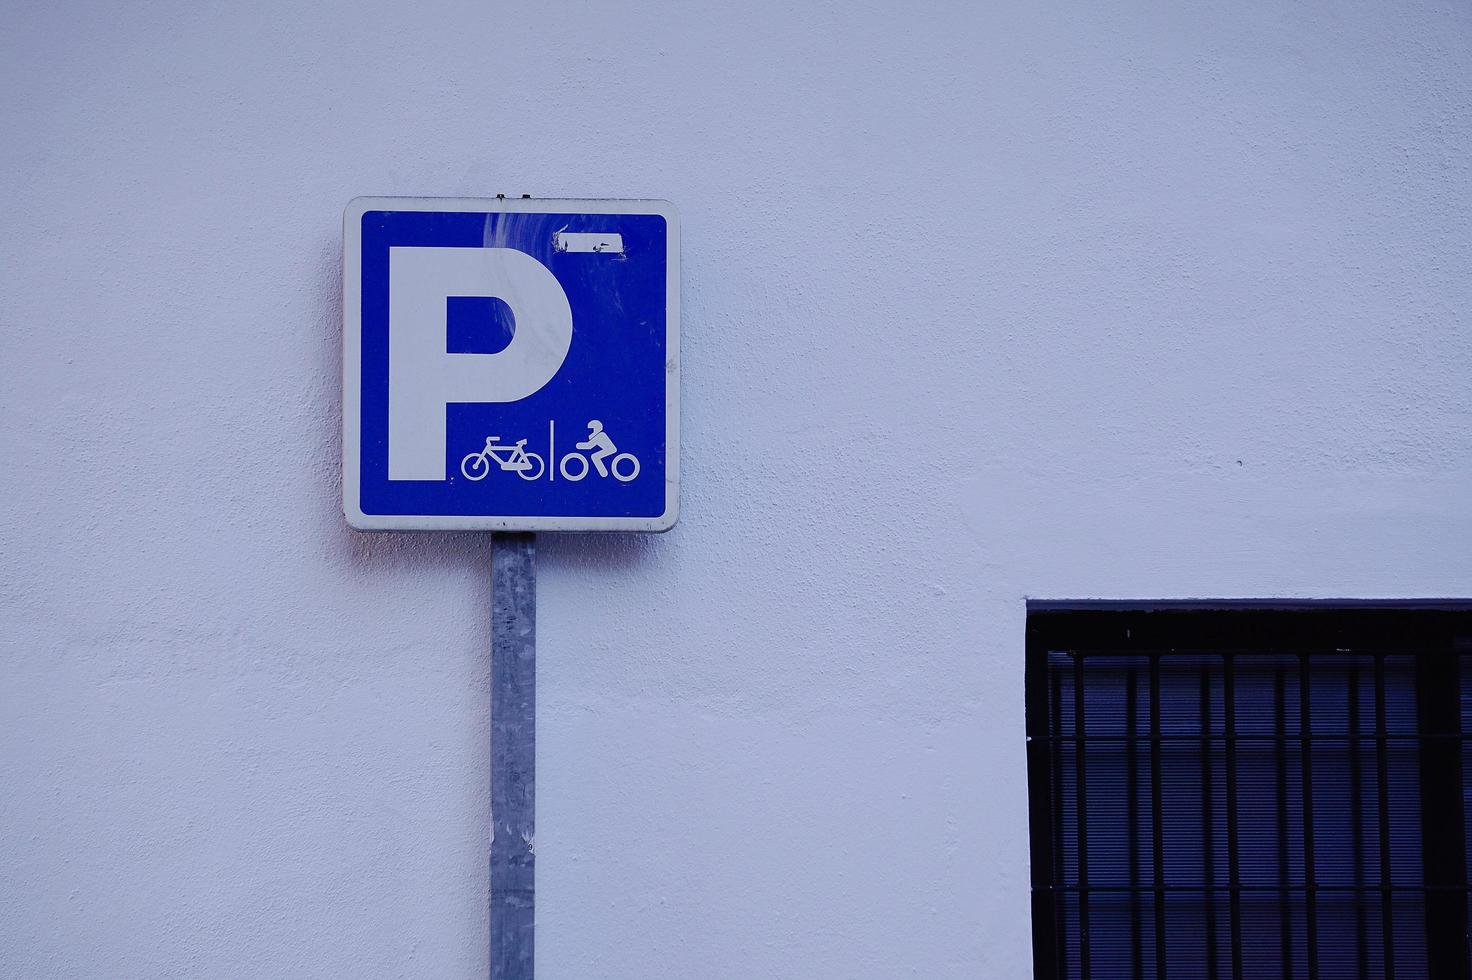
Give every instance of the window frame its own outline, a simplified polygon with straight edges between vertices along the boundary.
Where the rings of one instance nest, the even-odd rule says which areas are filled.
[[[1037,980],[1090,977],[1086,942],[1073,972],[1063,961],[1062,933],[1064,878],[1060,803],[1055,803],[1062,727],[1054,738],[1057,706],[1052,704],[1050,654],[1077,649],[1075,677],[1082,678],[1082,661],[1091,656],[1161,656],[1167,654],[1220,654],[1229,675],[1231,658],[1223,650],[1303,656],[1393,648],[1416,651],[1417,772],[1437,771],[1453,778],[1419,780],[1427,953],[1433,980],[1466,980],[1472,970],[1468,949],[1467,803],[1463,778],[1462,661],[1472,653],[1472,602],[1465,600],[1326,601],[1282,602],[1249,600],[1213,602],[1028,602],[1027,611],[1025,682],[1034,975]],[[1230,942],[1239,950],[1243,941],[1237,905],[1241,885],[1236,881],[1210,890],[1225,893],[1232,905]],[[1088,846],[1086,781],[1077,779],[1076,837]],[[1070,888],[1080,894],[1080,929],[1087,931],[1087,858],[1083,858],[1081,880]],[[1237,835],[1235,790],[1228,777],[1227,833]],[[1301,885],[1311,918],[1316,887],[1310,864]],[[1164,976],[1164,937],[1156,919],[1156,976]],[[1130,884],[1140,893],[1155,891],[1156,915],[1164,916],[1159,888],[1142,887],[1143,878]],[[1150,779],[1151,800],[1135,805],[1160,811],[1159,784]],[[1241,976],[1242,957],[1233,952],[1231,976]],[[1086,754],[1076,751],[1073,762],[1081,772],[1086,768]],[[1144,975],[1144,958],[1135,953],[1136,975]],[[1161,848],[1158,820],[1150,846]],[[1317,977],[1317,965],[1309,958],[1307,976]],[[1311,737],[1311,728],[1283,742]],[[1460,956],[1436,955],[1454,947]],[[1379,890],[1384,881],[1355,894]],[[1151,867],[1160,867],[1159,849]]]

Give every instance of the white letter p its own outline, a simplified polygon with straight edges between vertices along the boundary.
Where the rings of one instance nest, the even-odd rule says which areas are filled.
[[[572,315],[567,295],[550,270],[535,258],[519,250],[497,247],[391,247],[389,259],[389,308],[388,479],[445,481],[447,404],[509,402],[526,398],[547,384],[565,361],[572,340]],[[511,308],[515,327],[509,345],[497,354],[447,352],[447,299],[459,297],[497,297]]]

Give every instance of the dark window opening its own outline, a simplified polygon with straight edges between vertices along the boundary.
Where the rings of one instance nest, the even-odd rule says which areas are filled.
[[[1038,980],[1109,978],[1469,978],[1468,791],[1472,786],[1466,743],[1472,722],[1472,606],[1154,607],[1097,604],[1083,609],[1036,603],[1028,614],[1026,681],[1035,971]]]

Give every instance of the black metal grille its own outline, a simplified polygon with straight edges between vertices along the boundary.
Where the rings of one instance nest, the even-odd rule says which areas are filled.
[[[1312,608],[1295,609],[1031,608],[1028,620],[1027,689],[1035,963],[1037,978],[1422,978],[1469,978],[1467,854],[1472,831],[1467,822],[1472,698],[1472,612],[1451,608]]]

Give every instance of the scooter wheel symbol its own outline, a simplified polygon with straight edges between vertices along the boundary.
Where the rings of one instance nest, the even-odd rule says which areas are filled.
[[[637,458],[629,453],[619,453],[610,462],[610,470],[613,476],[621,482],[630,482],[639,474],[640,464]],[[625,473],[620,472],[620,462],[625,462],[629,464]]]
[[[613,457],[608,464],[610,474],[620,482],[626,483],[635,479],[640,471],[639,459],[630,453],[620,453]],[[562,477],[571,482],[576,482],[585,478],[589,472],[590,464],[587,457],[578,453],[569,453],[563,456],[559,467]]]
[[[585,456],[575,453],[569,453],[563,456],[559,467],[563,478],[572,482],[580,481],[587,476],[589,469],[589,461]]]

